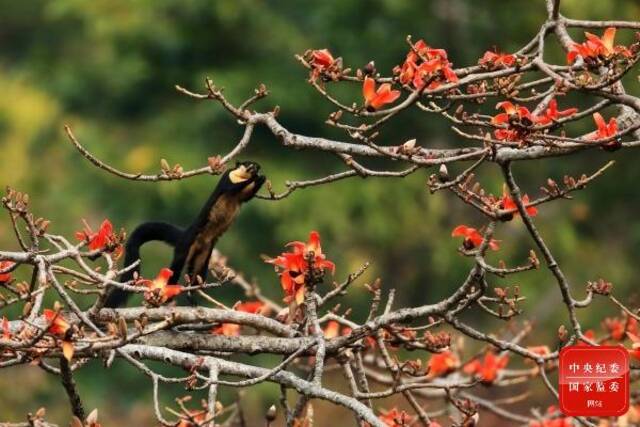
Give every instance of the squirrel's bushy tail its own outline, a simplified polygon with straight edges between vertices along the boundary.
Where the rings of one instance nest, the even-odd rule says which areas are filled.
[[[150,241],[162,241],[174,247],[184,232],[171,224],[160,222],[148,222],[140,225],[131,233],[125,245],[125,252],[124,267],[129,266],[138,260],[140,255],[140,247]],[[124,305],[130,294],[121,289],[113,289],[107,297],[105,302],[104,307],[109,308],[115,308]],[[134,268],[129,270],[121,275],[119,281],[124,283],[132,280],[135,272],[139,271],[139,265]]]

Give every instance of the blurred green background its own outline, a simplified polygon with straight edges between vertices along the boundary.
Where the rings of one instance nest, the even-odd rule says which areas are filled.
[[[308,74],[292,57],[310,48],[328,48],[354,69],[374,58],[379,71],[387,73],[405,57],[407,34],[448,50],[455,65],[472,64],[492,45],[511,52],[530,39],[546,16],[542,0],[382,0],[370,1],[126,0],[0,0],[0,183],[31,194],[33,211],[52,220],[50,232],[71,236],[85,218],[96,227],[104,217],[129,231],[142,221],[153,219],[188,224],[215,185],[216,177],[204,176],[182,181],[154,184],[122,180],[94,167],[75,151],[63,135],[63,123],[71,124],[79,140],[98,157],[125,171],[157,173],[161,157],[189,168],[205,165],[207,157],[228,152],[243,131],[216,103],[197,102],[175,92],[174,84],[201,91],[205,76],[212,77],[234,103],[245,99],[259,83],[265,83],[273,94],[257,106],[265,111],[279,104],[281,122],[291,130],[305,134],[344,139],[344,135],[322,124],[332,109],[305,81]],[[281,299],[278,279],[259,255],[280,253],[285,242],[306,238],[311,228],[321,232],[325,251],[337,264],[338,280],[368,260],[373,263],[364,280],[381,277],[385,287],[398,289],[397,306],[435,302],[457,288],[470,262],[458,255],[449,231],[458,224],[482,225],[472,209],[445,194],[430,195],[424,185],[430,169],[401,180],[353,179],[323,187],[304,189],[279,202],[256,200],[248,204],[219,246],[231,265],[258,280],[266,294]],[[603,277],[614,282],[616,295],[633,302],[637,279],[635,272],[640,245],[637,186],[640,171],[633,156],[593,151],[575,157],[516,165],[515,170],[526,190],[534,195],[547,178],[593,171],[610,158],[618,160],[616,167],[574,199],[542,207],[538,223],[580,297],[587,281]],[[80,370],[77,378],[88,408],[99,407],[106,425],[153,425],[148,379],[119,363],[107,372],[97,363]],[[61,387],[55,379],[34,367],[0,371],[0,419],[17,421],[40,406],[47,406],[52,421],[66,424],[69,410]],[[241,158],[259,161],[278,191],[286,180],[318,177],[345,167],[328,153],[289,151],[264,130],[257,130],[250,148]],[[491,283],[500,286],[518,283],[526,296],[525,311],[538,325],[528,344],[553,343],[556,329],[566,319],[553,278],[543,270]],[[458,146],[462,144],[439,118],[408,111],[384,129],[382,139],[392,145],[414,137],[423,146]],[[631,19],[640,15],[637,1],[564,0],[561,12],[574,18]],[[517,220],[500,226],[497,235],[504,247],[494,258],[521,263],[532,246]],[[244,394],[243,403],[251,426],[277,397],[276,386],[263,385]],[[169,263],[170,252],[159,244],[145,246],[143,275],[150,276]],[[500,175],[494,166],[480,169],[479,178],[488,191],[501,193]],[[361,286],[355,286],[343,305],[354,306],[356,319],[366,310],[367,294]],[[472,311],[466,319],[482,329],[514,328]],[[17,249],[7,217],[0,227],[2,249]],[[598,326],[601,316],[579,313],[586,326]],[[600,314],[617,314],[606,304],[593,308]],[[225,403],[235,399],[235,390],[221,395]],[[638,93],[635,74],[626,89]],[[217,292],[230,302],[241,294]],[[467,355],[481,347],[468,341]],[[185,394],[179,390],[168,390],[167,396]],[[408,355],[426,359],[426,353]]]

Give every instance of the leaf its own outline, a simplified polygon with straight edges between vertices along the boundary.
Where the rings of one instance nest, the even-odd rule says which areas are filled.
[[[63,341],[61,346],[62,348],[63,354],[67,361],[71,361],[74,353],[74,348],[72,342],[68,341]]]

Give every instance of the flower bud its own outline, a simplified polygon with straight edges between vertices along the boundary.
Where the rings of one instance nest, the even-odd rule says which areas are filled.
[[[271,405],[268,409],[265,415],[265,418],[269,423],[274,421],[276,419],[277,411],[276,407],[275,405]]]
[[[441,182],[445,182],[449,180],[449,175],[447,166],[444,163],[440,166],[439,171],[439,179]]]

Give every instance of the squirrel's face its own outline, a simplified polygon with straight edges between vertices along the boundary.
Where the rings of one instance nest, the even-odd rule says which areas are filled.
[[[238,162],[234,168],[226,173],[223,179],[223,187],[231,194],[239,195],[239,200],[243,202],[252,198],[264,183],[266,179],[263,175],[260,175],[260,165],[254,162],[246,161],[244,162]]]
[[[231,183],[235,184],[239,184],[256,178],[259,172],[260,167],[257,163],[253,162],[245,161],[247,162],[240,162],[236,163],[236,167],[229,172],[228,176]]]

